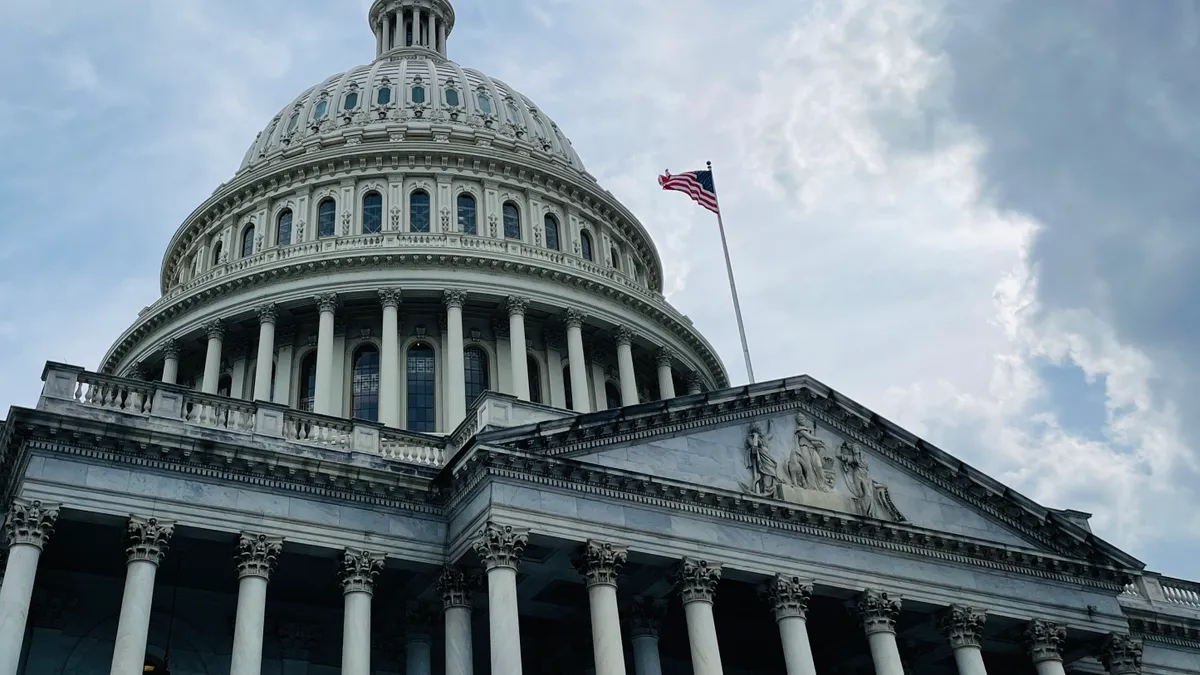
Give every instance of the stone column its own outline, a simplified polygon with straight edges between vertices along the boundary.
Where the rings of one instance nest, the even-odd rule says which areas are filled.
[[[425,42],[426,46],[432,47],[435,39],[435,15],[432,11],[428,13],[427,20],[427,32]]]
[[[314,300],[318,306],[320,314],[319,321],[316,367],[316,376],[313,408],[316,414],[333,415],[333,369],[335,313],[337,305],[337,295],[331,293],[314,296]]]
[[[662,675],[661,663],[658,644],[660,626],[665,613],[665,602],[643,598],[637,598],[630,609],[629,623],[635,671],[635,675]]]
[[[445,658],[445,675],[474,675],[471,618],[473,577],[454,567],[447,567],[443,571],[437,583],[437,589],[442,597],[444,606]]]
[[[1112,675],[1141,675],[1142,671],[1143,644],[1141,640],[1134,639],[1127,635],[1115,633],[1111,633],[1105,640],[1102,647],[1101,660],[1108,673]]]
[[[273,402],[286,406],[291,404],[292,390],[292,372],[294,352],[295,328],[289,326],[276,330],[276,340],[278,351],[274,380],[274,391]]]
[[[779,574],[767,584],[767,593],[780,633],[786,663],[787,675],[817,675],[807,630],[807,607],[813,591],[813,585],[796,577]]]
[[[174,530],[174,522],[133,515],[129,519],[126,532],[127,542],[127,572],[113,653],[110,675],[129,675],[142,672],[145,658],[155,581],[157,569],[167,551],[169,542]]]
[[[466,414],[464,348],[462,312],[467,296],[466,291],[446,289],[444,295],[447,312],[447,356],[448,360],[447,387],[448,432],[453,431],[464,419]]]
[[[445,21],[438,21],[438,50],[444,57],[446,53],[446,40]]]
[[[657,367],[658,378],[660,397],[661,400],[668,400],[676,397],[672,367],[674,357],[674,353],[669,349],[664,347],[656,351],[655,356]]]
[[[623,326],[618,326],[612,334],[617,347],[618,374],[620,382],[622,402],[622,406],[629,406],[638,404],[637,386],[632,353],[632,346],[633,332]]]
[[[406,664],[405,675],[431,675],[431,657],[432,637],[430,629],[431,612],[425,607],[418,605],[411,605],[406,608],[405,623],[405,648]]]
[[[692,373],[688,379],[688,395],[694,395],[703,393],[704,386],[702,377],[697,373]]]
[[[546,346],[546,355],[548,375],[547,381],[548,395],[547,401],[553,407],[566,408],[566,393],[569,383],[565,383],[564,379],[562,358],[563,334],[557,330],[546,329],[542,335]]]
[[[948,607],[940,617],[939,626],[949,641],[954,653],[959,675],[986,675],[986,670],[981,651],[981,639],[986,617],[986,611],[956,604]]]
[[[16,675],[19,665],[38,563],[43,549],[52,534],[59,512],[58,505],[17,499],[6,516],[3,530],[9,546],[8,557],[0,590],[0,675]]]
[[[891,598],[888,593],[868,588],[859,597],[857,603],[857,611],[862,620],[869,644],[872,659],[877,675],[905,675],[895,637],[895,622],[901,607],[901,599]]]
[[[565,322],[567,330],[568,355],[570,367],[571,380],[569,384],[572,396],[572,407],[574,411],[582,413],[591,412],[590,397],[587,384],[587,370],[582,335],[582,324],[585,318],[585,314],[573,309],[567,309],[565,316]]]
[[[516,574],[521,554],[528,543],[528,529],[495,524],[489,520],[473,542],[473,548],[485,564],[487,571],[489,628],[491,657],[490,672],[496,675],[522,675],[522,666],[518,608],[516,590]]]
[[[516,396],[521,400],[530,401],[525,323],[525,313],[529,302],[528,298],[513,296],[507,296],[507,306],[509,317],[510,349],[513,387]]]
[[[235,558],[239,575],[239,586],[230,675],[259,675],[262,669],[264,622],[267,585],[282,547],[282,539],[261,534],[241,533],[237,543],[238,550]]]
[[[208,339],[205,364],[203,374],[201,392],[209,394],[216,394],[218,389],[220,376],[222,356],[222,345],[225,334],[225,326],[221,320],[215,320],[203,326]]]
[[[721,577],[721,565],[685,556],[676,568],[674,581],[684,606],[693,671],[693,675],[722,675],[723,671],[713,615],[713,604],[716,589]]]
[[[272,303],[260,307],[256,310],[260,323],[260,331],[257,354],[253,400],[258,401],[270,401],[274,371],[274,349],[277,314],[276,306]]]
[[[1026,645],[1038,675],[1065,675],[1061,654],[1061,648],[1066,639],[1066,630],[1064,626],[1039,619],[1029,621],[1025,633]]]
[[[339,571],[344,597],[343,639],[341,675],[371,675],[370,665],[371,655],[371,603],[375,579],[383,568],[384,558],[369,551],[357,551],[347,548],[343,554]]]
[[[378,292],[383,309],[380,363],[379,420],[386,426],[398,429],[401,425],[401,409],[399,337],[399,317],[398,312],[401,301],[401,292],[397,289],[382,289]]]
[[[176,340],[172,338],[167,340],[163,345],[162,350],[164,358],[162,376],[162,382],[168,384],[177,384],[178,380],[178,370],[180,353],[178,344]]]
[[[620,568],[627,562],[628,548],[610,543],[588,540],[577,555],[575,564],[585,580],[589,598],[594,654],[595,675],[626,675],[617,599],[617,579]]]

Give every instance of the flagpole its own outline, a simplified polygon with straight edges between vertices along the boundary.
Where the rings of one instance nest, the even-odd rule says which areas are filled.
[[[755,382],[747,340],[732,266],[721,214],[718,198],[717,218],[731,292],[745,363],[749,383]],[[710,160],[707,165],[708,170],[712,176],[712,164]],[[714,176],[714,194],[716,194],[715,181]]]

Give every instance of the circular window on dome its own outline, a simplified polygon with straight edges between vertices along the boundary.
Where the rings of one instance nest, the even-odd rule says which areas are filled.
[[[451,107],[458,107],[460,104],[460,98],[458,90],[451,88],[445,90],[445,96],[447,105]]]

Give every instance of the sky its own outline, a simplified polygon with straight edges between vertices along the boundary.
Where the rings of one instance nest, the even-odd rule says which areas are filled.
[[[449,42],[450,57],[521,89],[558,123],[595,177],[636,213],[659,245],[669,297],[715,344],[736,384],[746,380],[715,221],[682,195],[658,190],[656,175],[714,164],[757,380],[808,374],[1046,506],[1090,512],[1093,530],[1165,574],[1200,580],[1200,428],[1186,420],[1200,418],[1200,189],[1199,3],[1047,0],[454,0],[458,22]],[[0,205],[0,408],[34,405],[47,359],[95,368],[109,345],[157,295],[160,255],[182,220],[236,170],[248,145],[279,109],[318,80],[373,59],[375,42],[365,20],[369,0],[110,0],[0,1]]]

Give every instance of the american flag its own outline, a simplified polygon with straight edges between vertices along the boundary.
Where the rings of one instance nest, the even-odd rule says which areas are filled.
[[[707,209],[719,215],[719,208],[711,170],[691,171],[673,175],[668,171],[659,178],[660,186],[665,190],[673,190],[686,193],[695,201]]]

